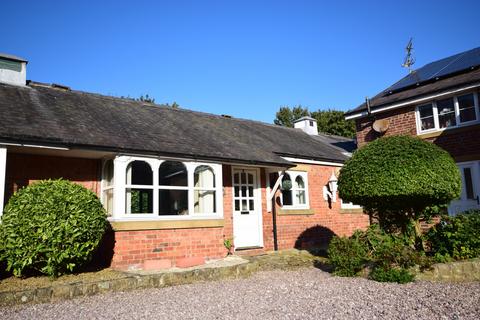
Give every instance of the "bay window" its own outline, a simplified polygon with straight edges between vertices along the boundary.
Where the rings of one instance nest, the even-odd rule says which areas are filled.
[[[113,219],[131,218],[144,219],[174,219],[217,218],[223,216],[222,180],[222,166],[218,164],[189,161],[166,160],[155,158],[119,156],[113,160],[106,161],[103,167],[102,180],[102,200],[106,209],[110,212]],[[115,203],[115,210],[111,209]]]
[[[471,124],[478,123],[480,119],[480,109],[478,95],[477,93],[470,93],[461,95],[435,101],[416,107],[417,129],[417,133],[422,133],[442,130]]]

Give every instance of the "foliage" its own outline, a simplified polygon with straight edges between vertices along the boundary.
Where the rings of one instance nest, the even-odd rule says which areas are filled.
[[[292,108],[285,106],[281,107],[277,113],[274,122],[275,124],[290,127],[294,127],[294,121],[305,116],[310,116],[317,120],[318,131],[329,134],[353,138],[356,134],[354,121],[350,120],[345,120],[343,111],[327,109],[329,110],[320,110],[311,112],[305,107],[300,105]]]
[[[293,127],[294,125],[294,121],[302,117],[306,116],[310,116],[310,111],[309,113],[308,108],[305,108],[300,105],[295,107],[291,108],[287,106],[281,107],[280,108],[278,112],[276,113],[276,117],[274,120],[274,124],[289,127]]]
[[[174,101],[171,105],[168,103],[165,104],[165,106],[170,107],[175,109],[180,108],[180,105],[176,102]]]
[[[56,276],[73,271],[89,262],[93,253],[99,244],[107,226],[106,215],[104,208],[94,193],[79,185],[61,179],[59,180],[46,180],[35,183],[20,190],[11,197],[4,210],[0,227],[0,242],[4,247],[3,257],[7,264],[7,270],[12,271],[16,277],[32,271],[37,271],[52,276]]]
[[[228,252],[227,255],[228,255],[232,254],[231,249],[232,251],[233,245],[233,239],[229,238],[224,238],[224,239],[223,243],[225,248],[226,248]]]
[[[403,283],[402,281],[408,279],[412,280],[413,276],[409,277],[408,268],[419,265],[421,269],[431,266],[432,260],[426,257],[423,252],[416,251],[406,244],[407,239],[400,235],[388,234],[376,224],[372,224],[366,231],[357,231],[349,238],[344,238],[334,237],[330,244],[328,252],[330,262],[333,266],[336,274],[346,276],[353,276],[357,274],[359,270],[366,268],[371,268],[371,278],[380,281],[388,281],[382,279],[391,279],[391,281]]]
[[[151,97],[147,94],[144,96],[142,95],[137,99],[134,100],[150,103],[155,103],[155,98]]]
[[[317,122],[318,131],[321,132],[351,138],[355,137],[356,131],[355,126],[355,122],[352,120],[345,120],[344,111],[334,110],[329,109],[327,110],[321,110],[315,111],[311,113],[311,117],[316,118]]]
[[[334,274],[341,276],[355,276],[364,266],[367,260],[367,253],[364,246],[357,239],[344,237],[333,237],[329,245],[328,252],[328,257],[330,262],[334,268]]]
[[[355,152],[351,158],[345,164],[340,173],[338,184],[340,196],[343,200],[361,205],[378,220],[382,227],[388,229],[397,227],[405,234],[413,234],[417,242],[419,234],[419,218],[428,219],[433,210],[426,210],[431,206],[445,205],[460,195],[461,187],[461,181],[459,171],[452,157],[445,151],[432,143],[414,137],[404,136],[394,136],[377,139]]]
[[[429,230],[426,235],[426,239],[430,244],[431,249],[435,254],[435,259],[439,262],[446,262],[452,259],[458,260],[480,257],[480,210],[474,210],[453,216],[443,216],[440,222]]]
[[[414,280],[415,276],[406,269],[404,268],[396,268],[380,267],[376,267],[370,272],[369,277],[371,279],[380,282],[396,282],[401,284],[411,282]]]

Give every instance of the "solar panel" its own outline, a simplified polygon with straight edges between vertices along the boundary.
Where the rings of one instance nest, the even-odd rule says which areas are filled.
[[[449,75],[469,69],[473,67],[480,66],[480,47],[445,58],[428,64],[413,72],[396,83],[385,91],[389,92],[399,91],[405,88],[431,80],[448,76]]]

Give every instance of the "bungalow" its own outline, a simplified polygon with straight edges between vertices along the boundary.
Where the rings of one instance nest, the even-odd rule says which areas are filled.
[[[347,112],[346,118],[356,120],[357,142],[360,147],[380,136],[403,135],[417,136],[438,145],[448,151],[456,161],[462,177],[462,190],[461,197],[451,203],[448,210],[451,215],[471,209],[480,209],[480,63],[480,47],[479,47],[428,64],[412,72],[355,109]]]
[[[368,226],[368,218],[359,208],[336,199],[336,175],[351,150],[351,141],[344,138],[318,134],[315,119],[303,118],[294,123],[296,128],[287,128],[254,121],[166,107],[149,103],[72,90],[67,86],[26,81],[26,60],[10,55],[0,55],[0,210],[16,190],[38,180],[52,178],[64,178],[84,186],[97,194],[105,207],[110,222],[113,251],[111,266],[117,269],[182,267],[225,256],[224,240],[231,239],[237,253],[252,254],[277,249],[314,247],[324,245],[332,235],[349,235],[357,229]]]

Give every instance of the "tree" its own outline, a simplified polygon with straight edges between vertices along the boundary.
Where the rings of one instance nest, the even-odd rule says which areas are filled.
[[[351,138],[355,137],[356,132],[355,128],[355,124],[353,120],[345,120],[344,112],[342,111],[329,109],[327,110],[321,110],[315,111],[311,113],[311,117],[316,119],[317,123],[318,131],[321,132],[335,135],[347,137]]]
[[[294,121],[302,117],[306,116],[310,116],[310,111],[309,113],[308,108],[305,108],[300,105],[295,107],[291,108],[287,106],[280,107],[280,110],[276,113],[276,117],[274,120],[274,124],[289,127],[293,127],[294,125],[293,126]]]
[[[135,99],[135,100],[143,102],[151,103],[155,103],[155,98],[151,97],[147,94],[145,96],[141,95],[139,98]]]
[[[283,105],[277,113],[274,122],[275,124],[290,127],[294,127],[294,121],[305,116],[310,116],[316,119],[319,132],[353,138],[356,134],[354,121],[350,120],[345,120],[343,111],[329,109],[327,110],[320,110],[311,112],[305,107],[300,105],[292,108]]]
[[[388,231],[399,231],[408,237],[412,242],[419,246],[420,232],[420,219],[429,219],[436,211],[428,209],[437,206],[446,206],[454,199],[459,197],[461,190],[461,180],[459,171],[452,157],[444,150],[434,144],[415,137],[403,136],[392,136],[378,139],[356,151],[343,167],[340,173],[338,184],[340,197],[345,201],[361,205],[372,217],[377,219],[382,228]]]

